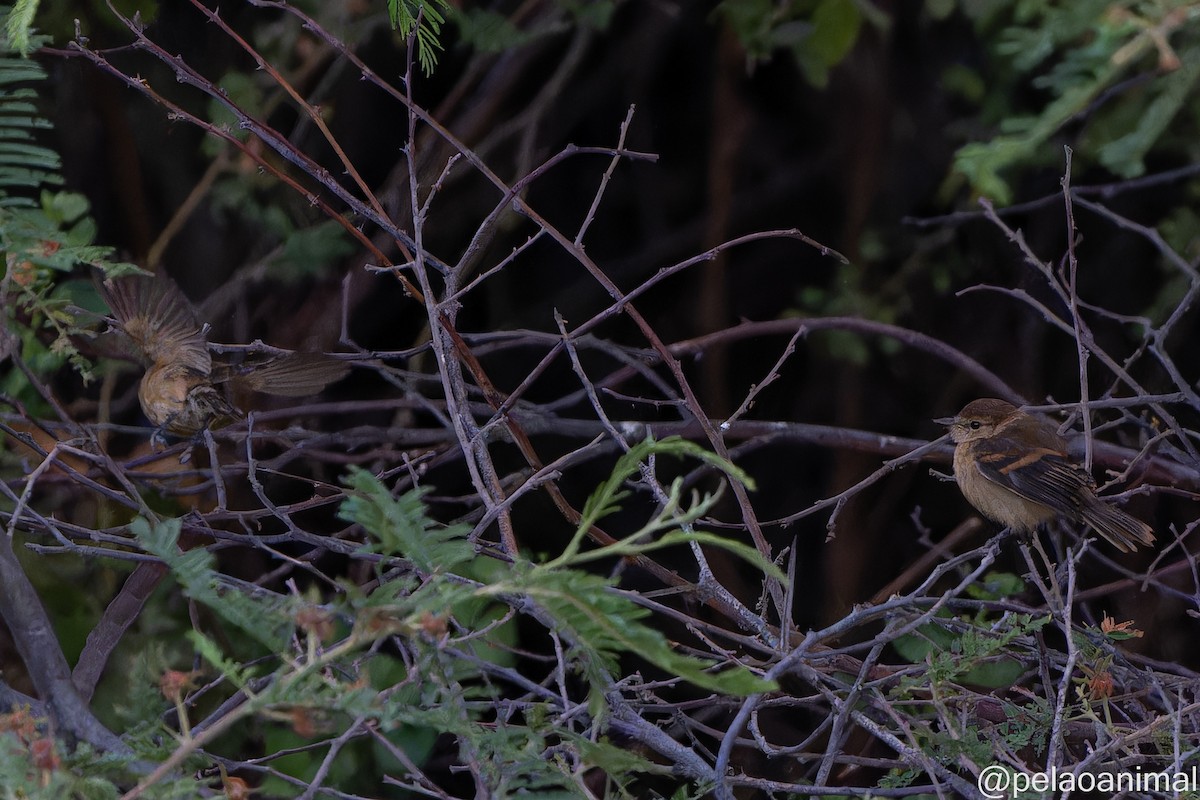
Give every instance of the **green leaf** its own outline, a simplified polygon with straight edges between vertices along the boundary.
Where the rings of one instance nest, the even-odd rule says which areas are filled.
[[[50,221],[62,225],[68,225],[78,222],[86,216],[91,208],[89,202],[85,196],[76,192],[43,192],[41,196],[42,207]]]
[[[1193,47],[1181,54],[1182,67],[1157,81],[1158,95],[1147,105],[1139,108],[1135,126],[1126,133],[1100,146],[1097,152],[1100,162],[1113,173],[1125,178],[1137,177],[1145,172],[1145,158],[1153,146],[1157,144],[1179,112],[1194,101],[1194,92],[1200,73],[1200,48]]]
[[[186,634],[191,641],[197,653],[216,668],[232,683],[239,688],[245,688],[253,677],[252,673],[236,661],[226,657],[219,646],[213,640],[196,630],[189,630]]]
[[[338,515],[343,519],[360,524],[372,539],[361,549],[366,552],[403,556],[411,561],[418,571],[427,574],[452,571],[474,559],[474,549],[465,537],[470,529],[462,525],[443,527],[428,518],[421,499],[428,490],[424,488],[412,490],[395,499],[375,476],[360,468],[354,468],[343,481],[354,491],[342,505]]]
[[[627,747],[613,744],[606,737],[596,742],[569,732],[565,736],[580,752],[587,764],[593,765],[611,776],[635,773],[669,776],[673,772],[668,766],[656,764]]]
[[[821,0],[813,13],[805,35],[793,48],[798,62],[813,86],[822,87],[827,86],[829,70],[840,62],[850,51],[857,40],[862,22],[862,17],[855,0]]]
[[[779,3],[772,0],[725,0],[717,6],[717,12],[727,21],[752,60],[764,60],[781,48],[789,49],[809,82],[818,87],[824,87],[828,81],[829,70],[843,60],[857,41],[864,19],[864,8],[855,0],[818,0],[806,3]],[[886,17],[875,13],[870,20],[879,25],[886,25]]]
[[[443,49],[438,37],[445,20],[445,14],[452,8],[447,0],[388,0],[389,16],[392,26],[406,38],[415,33],[418,61],[425,75],[430,75],[437,62],[436,50]]]
[[[452,10],[452,17],[458,29],[461,40],[479,52],[490,53],[497,53],[521,47],[538,37],[535,32],[523,30],[514,25],[508,16],[492,10],[474,7]]]
[[[628,494],[620,487],[641,469],[641,463],[650,457],[659,455],[690,456],[706,462],[727,473],[732,479],[740,481],[750,489],[754,489],[753,480],[741,469],[694,443],[677,436],[673,436],[657,441],[649,437],[633,446],[618,461],[609,477],[586,501],[578,527],[579,531],[586,531],[600,519],[618,510],[618,502]]]
[[[967,592],[972,598],[982,600],[998,600],[1020,594],[1025,588],[1025,582],[1019,575],[1003,572],[988,572],[980,582],[967,587]]]
[[[775,4],[770,0],[724,0],[717,7],[716,12],[724,18],[746,50],[749,57],[754,60],[759,60],[769,57],[776,42],[772,29],[775,18]]]
[[[261,117],[263,113],[263,92],[255,78],[256,74],[237,70],[231,70],[223,75],[218,82],[219,90],[226,100],[251,116]],[[251,132],[241,125],[239,117],[224,101],[213,98],[209,102],[208,116],[213,125],[228,132],[241,141],[247,141]],[[210,135],[203,140],[202,147],[207,156],[214,157],[227,146],[225,140]]]
[[[891,643],[899,655],[912,664],[927,663],[928,669],[920,678],[921,685],[936,684],[948,681],[990,688],[998,688],[1012,684],[1024,670],[1024,665],[1009,652],[1008,645],[1019,637],[1041,628],[1049,622],[1049,617],[1032,618],[1028,615],[1010,615],[1003,626],[990,630],[968,627],[960,632],[954,631],[935,621],[922,626],[911,634],[897,638]]]
[[[1012,202],[1010,182],[1017,170],[1050,166],[1061,169],[1061,148],[1055,145],[1067,127],[1085,123],[1082,136],[1076,137],[1076,163],[1085,164],[1095,158],[1118,174],[1128,178],[1144,172],[1144,159],[1161,140],[1193,91],[1196,52],[1183,57],[1183,69],[1125,91],[1113,91],[1130,71],[1144,67],[1158,54],[1153,29],[1170,24],[1167,18],[1172,12],[1170,5],[1147,6],[1137,13],[1112,13],[1113,5],[1105,0],[1081,0],[1071,3],[1022,3],[1002,33],[996,51],[1009,69],[998,73],[1011,89],[1030,84],[1044,93],[1049,101],[1027,114],[1004,88],[990,92],[986,113],[996,120],[998,134],[989,141],[968,143],[955,154],[955,172],[969,180],[975,192],[994,198],[999,206]],[[981,29],[993,21],[980,20]]]
[[[538,604],[552,620],[555,631],[569,641],[591,686],[600,687],[608,684],[607,676],[616,670],[618,658],[623,654],[634,654],[663,669],[667,674],[680,677],[698,686],[725,694],[742,695],[771,691],[777,685],[755,675],[743,666],[736,664],[717,673],[713,662],[677,653],[661,633],[643,622],[650,612],[637,604],[627,595],[615,590],[611,580],[574,570],[519,564],[514,566],[514,577],[486,589],[490,593],[525,595]]]
[[[146,551],[164,561],[189,598],[209,607],[227,622],[246,633],[273,653],[286,649],[294,627],[286,600],[266,592],[250,595],[227,586],[219,573],[213,569],[214,556],[202,547],[183,551],[177,546],[182,522],[178,519],[165,520],[152,525],[143,516],[131,521],[130,529]]]
[[[36,62],[24,59],[19,60],[8,58],[0,58],[0,85],[42,80],[47,76],[43,68]],[[0,95],[0,100],[8,100],[20,98],[36,97],[36,93],[26,88],[10,89]],[[32,112],[33,106],[19,106]],[[9,50],[5,47],[0,49]]]
[[[28,57],[34,48],[32,32],[33,19],[40,0],[17,0],[8,15],[5,25],[5,31],[9,46],[23,57]]]
[[[356,251],[356,246],[350,239],[342,225],[332,219],[318,224],[295,231],[286,236],[282,251],[270,264],[274,272],[290,278],[307,275],[317,275],[325,272],[335,263]]]
[[[608,29],[618,4],[612,0],[559,0],[564,8],[568,11],[579,25],[588,27],[598,31],[604,31]]]

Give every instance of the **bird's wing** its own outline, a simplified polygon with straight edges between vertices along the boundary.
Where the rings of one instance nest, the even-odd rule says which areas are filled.
[[[1088,473],[1072,461],[1063,448],[1041,445],[1031,447],[1027,440],[1017,440],[1002,433],[975,443],[976,469],[987,479],[1012,491],[1026,499],[1044,505],[1062,514],[1077,515],[1083,500],[1090,493],[1092,482]]]
[[[165,277],[132,276],[103,282],[103,295],[121,328],[150,363],[171,363],[185,365],[206,376],[211,372],[212,363],[204,331],[197,319],[188,300],[174,283]]]
[[[234,365],[217,365],[213,371],[214,382],[232,381],[238,387],[280,396],[305,397],[319,393],[328,385],[344,377],[351,367],[348,363],[320,353],[298,352],[263,362]]]

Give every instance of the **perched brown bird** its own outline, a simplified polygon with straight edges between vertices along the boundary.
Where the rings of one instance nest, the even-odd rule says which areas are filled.
[[[965,498],[984,516],[1019,533],[1030,534],[1041,524],[1058,517],[1085,523],[1124,553],[1154,542],[1152,527],[1096,496],[1091,475],[1068,456],[1067,444],[1048,421],[1028,414],[1003,400],[987,398],[970,402],[955,417],[933,420],[947,427],[956,446],[953,461],[956,480]]]
[[[185,437],[192,436],[211,424],[242,416],[228,400],[223,390],[225,385],[278,395],[299,397],[315,394],[347,373],[349,364],[318,353],[297,353],[267,360],[237,365],[214,361],[207,345],[207,326],[200,325],[189,301],[172,281],[164,277],[133,276],[103,282],[103,294],[118,324],[147,362],[147,369],[139,386],[138,399],[147,418],[161,431]]]

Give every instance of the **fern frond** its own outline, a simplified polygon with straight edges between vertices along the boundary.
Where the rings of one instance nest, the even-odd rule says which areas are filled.
[[[250,595],[229,587],[215,569],[213,555],[204,549],[180,550],[177,544],[182,524],[179,519],[168,520],[152,525],[140,516],[130,524],[130,529],[144,549],[164,562],[190,598],[207,606],[227,622],[243,631],[273,652],[283,651],[290,639],[294,625],[286,600],[270,593]]]
[[[415,31],[415,38],[418,61],[425,75],[431,74],[437,62],[437,51],[443,49],[439,38],[445,19],[445,13],[453,9],[446,0],[388,0],[389,15],[392,26],[407,38]]]
[[[39,0],[18,0],[11,10],[7,12],[5,31],[9,47],[24,57],[28,57],[29,53],[37,46],[32,27],[33,19],[39,4]]]
[[[363,469],[354,469],[344,481],[355,491],[343,505],[339,513],[343,519],[360,524],[371,537],[363,551],[388,555],[402,556],[412,562],[417,571],[426,574],[452,571],[474,558],[474,550],[465,537],[468,530],[465,526],[440,526],[426,515],[422,498],[426,490],[417,488],[394,499],[383,483]]]
[[[45,37],[33,37],[31,24],[38,3],[34,0],[19,0],[12,9],[0,5],[0,13],[6,17],[5,36],[0,45],[0,167],[0,206],[35,206],[36,192],[28,191],[13,196],[9,190],[35,190],[45,185],[61,185],[61,160],[55,150],[34,143],[31,130],[51,128],[50,123],[39,116],[35,103],[37,93],[26,85],[43,81],[47,75],[40,65],[26,57],[31,50],[45,42]]]

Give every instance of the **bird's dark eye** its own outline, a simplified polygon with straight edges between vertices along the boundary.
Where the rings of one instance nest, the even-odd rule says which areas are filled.
[[[977,430],[981,428],[981,422],[977,420],[974,420],[969,423],[969,427],[974,430]]]

